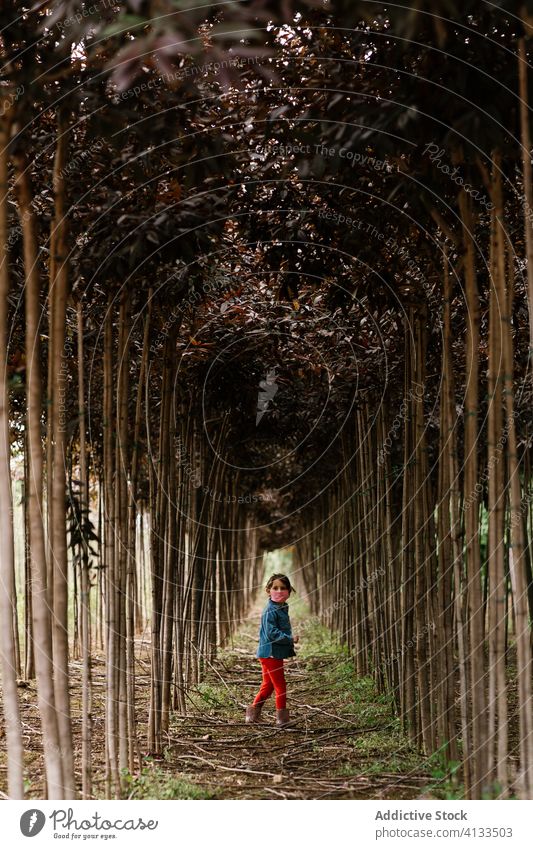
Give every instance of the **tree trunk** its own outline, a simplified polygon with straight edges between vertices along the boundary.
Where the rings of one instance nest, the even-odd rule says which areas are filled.
[[[40,333],[39,324],[41,314],[39,265],[35,217],[32,207],[32,197],[28,172],[29,164],[25,155],[21,151],[14,156],[17,180],[18,208],[23,236],[24,262],[26,290],[25,305],[26,331],[26,368],[29,481],[27,485],[27,498],[30,533],[33,626],[35,641],[35,660],[39,709],[43,731],[43,741],[48,799],[66,799],[62,767],[61,746],[55,702],[52,659],[52,630],[47,585],[47,570],[42,502],[43,466],[43,450],[41,430],[42,398]]]
[[[51,521],[48,527],[51,544],[52,565],[49,571],[53,579],[52,605],[53,613],[53,651],[55,700],[62,751],[63,774],[65,798],[75,798],[76,792],[74,773],[69,688],[68,599],[68,571],[66,525],[66,409],[68,364],[74,354],[66,342],[66,309],[69,287],[66,238],[65,185],[65,171],[68,149],[66,126],[60,117],[58,121],[58,134],[53,176],[55,209],[51,243],[51,272],[49,302],[49,317],[51,348],[51,382],[48,401],[48,431],[52,446],[52,465],[47,467],[47,475],[51,482],[50,492]]]
[[[116,434],[115,519],[115,562],[116,586],[115,591],[116,613],[116,655],[118,682],[119,767],[121,774],[129,769],[130,737],[133,745],[133,729],[129,729],[129,719],[134,717],[134,710],[128,708],[128,692],[133,695],[128,687],[127,668],[127,601],[126,596],[127,580],[128,510],[128,498],[127,483],[130,471],[129,423],[128,418],[130,346],[131,332],[130,324],[131,306],[130,293],[124,287],[120,299],[118,353],[117,365]],[[126,779],[122,778],[122,790],[126,787]]]
[[[467,632],[463,605],[464,583],[461,528],[459,506],[460,499],[456,428],[457,424],[452,348],[451,306],[453,291],[448,265],[448,256],[444,252],[444,302],[441,404],[443,408],[441,422],[442,428],[440,462],[447,467],[443,470],[444,502],[439,504],[439,512],[446,516],[440,538],[440,545],[444,544],[445,534],[449,531],[453,576],[453,602],[455,613],[455,622],[459,667],[460,705],[461,721],[462,753],[466,771],[470,766],[470,736],[468,722],[468,682],[469,678]],[[448,706],[454,703],[454,682],[452,674],[448,687]],[[450,749],[450,758],[457,759],[457,747],[454,741]],[[453,641],[450,661],[453,669]],[[454,726],[451,734],[456,735]]]
[[[92,732],[92,698],[90,604],[89,541],[82,536],[82,546],[80,567],[81,579],[80,595],[81,609],[82,692],[82,798],[89,799],[92,794],[92,769],[91,754]],[[84,371],[84,332],[82,302],[78,300],[77,307],[78,354],[78,396],[80,455],[80,504],[82,520],[88,522],[89,510],[89,479],[87,462],[85,386]]]
[[[103,378],[103,441],[104,541],[105,595],[105,616],[106,620],[105,635],[106,661],[106,749],[108,768],[107,782],[109,796],[113,788],[115,795],[120,795],[120,779],[117,742],[118,734],[118,670],[117,647],[117,586],[115,570],[115,552],[114,539],[115,523],[114,500],[114,472],[115,466],[113,414],[113,330],[112,311],[113,295],[110,290],[104,324]]]
[[[479,320],[479,302],[475,262],[474,223],[471,199],[462,188],[459,194],[459,204],[465,253],[464,261],[467,317],[466,348],[466,382],[464,412],[464,492],[465,550],[467,574],[467,615],[469,624],[470,640],[472,719],[471,775],[472,785],[466,788],[468,798],[481,798],[487,773],[487,738],[485,685],[486,673],[486,663],[484,649],[484,630],[479,539],[478,461],[477,454],[478,442]],[[457,164],[462,160],[459,151],[454,158]]]
[[[522,799],[533,799],[533,709],[531,672],[532,668],[531,636],[528,612],[528,588],[525,565],[525,553],[526,541],[524,530],[519,461],[518,462],[514,398],[515,393],[514,384],[513,345],[511,318],[513,313],[513,296],[512,273],[514,252],[510,247],[508,264],[510,283],[506,294],[505,305],[501,312],[501,328],[503,343],[504,394],[506,413],[508,474],[509,478],[510,534],[509,568],[515,624],[517,659],[520,770],[519,783],[519,794]]]
[[[491,249],[489,351],[488,394],[489,401],[488,418],[488,499],[489,519],[488,542],[489,618],[489,672],[488,777],[499,782],[501,796],[506,797],[508,793],[507,768],[507,730],[508,718],[505,655],[505,599],[504,530],[505,491],[502,423],[503,419],[502,400],[502,343],[500,314],[505,308],[505,247],[503,239],[503,204],[501,180],[501,156],[497,151],[493,156],[492,196],[494,205],[491,218]]]
[[[8,792],[11,799],[20,799],[24,798],[23,779],[23,751],[17,683],[16,647],[12,625],[13,613],[16,609],[13,516],[10,461],[11,453],[10,443],[8,378],[7,369],[9,270],[8,237],[8,155],[7,151],[11,124],[8,113],[0,121],[0,351],[0,573],[0,641],[3,703],[7,748]]]
[[[518,67],[521,135],[521,142],[524,196],[523,208],[524,214],[524,225],[526,252],[527,290],[529,317],[529,363],[530,369],[533,361],[533,189],[531,155],[531,142],[529,126],[530,112],[528,101],[528,81],[527,77],[529,66],[526,52],[525,37],[521,37],[518,41]]]

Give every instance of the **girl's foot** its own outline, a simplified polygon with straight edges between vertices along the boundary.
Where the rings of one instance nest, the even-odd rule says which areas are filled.
[[[276,710],[276,726],[283,726],[291,724],[290,715],[288,709],[284,708],[285,709],[280,709]]]
[[[245,723],[254,723],[259,722],[262,707],[262,703],[258,705],[250,705],[246,707],[246,714]]]

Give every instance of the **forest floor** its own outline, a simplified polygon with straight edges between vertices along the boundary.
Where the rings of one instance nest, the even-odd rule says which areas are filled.
[[[195,713],[187,718],[173,717],[165,768],[171,767],[174,775],[185,772],[189,783],[205,794],[204,799],[393,799],[444,798],[449,788],[437,789],[439,768],[420,755],[401,731],[399,723],[392,713],[389,699],[376,693],[371,678],[357,678],[350,654],[326,628],[309,621],[309,613],[300,601],[290,601],[290,613],[293,632],[302,634],[296,657],[286,661],[287,703],[294,725],[281,729],[275,726],[275,704],[273,695],[263,707],[261,724],[245,725],[244,708],[253,700],[261,682],[261,666],[255,657],[259,619],[265,601],[260,599],[245,625],[234,638],[233,645],[222,652],[203,683],[190,694]]]
[[[173,714],[161,757],[144,755],[141,771],[127,776],[129,799],[400,799],[462,798],[461,786],[447,778],[437,758],[423,758],[402,732],[387,696],[377,694],[371,678],[357,678],[350,654],[327,629],[315,623],[301,600],[291,601],[290,612],[293,632],[302,634],[296,657],[285,661],[289,708],[295,725],[283,729],[276,726],[274,697],[264,706],[261,725],[244,724],[244,710],[259,688],[262,668],[255,657],[259,621],[264,599],[260,599],[245,623],[209,669],[204,681],[188,693],[188,716]],[[26,760],[26,786],[28,798],[43,798],[44,792],[41,738],[34,681],[20,687]],[[104,741],[104,656],[99,654],[93,667],[93,797],[106,799]],[[139,637],[136,694],[140,752],[146,752],[145,734],[149,699],[149,644]],[[71,694],[77,777],[80,781],[81,723],[81,663],[71,662]],[[1,740],[0,789],[6,790],[5,738]]]

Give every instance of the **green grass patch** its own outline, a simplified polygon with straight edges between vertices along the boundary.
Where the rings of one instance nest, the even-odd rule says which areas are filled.
[[[422,792],[435,798],[445,800],[464,799],[464,785],[462,781],[462,772],[460,762],[446,762],[441,752],[437,751],[426,759],[426,764],[429,770],[432,780],[424,787]]]
[[[421,767],[425,759],[416,749],[398,728],[388,727],[387,729],[367,732],[359,736],[350,738],[348,742],[353,746],[355,757],[359,756],[367,762],[365,773],[370,774],[384,772],[401,774]]]
[[[427,758],[425,763],[433,779],[424,787],[422,792],[435,798],[445,800],[463,800],[465,796],[462,767],[460,762],[446,762],[442,752],[438,751]],[[482,800],[493,800],[500,799],[502,789],[499,781],[494,781],[481,795]],[[509,799],[516,799],[514,795],[510,794]]]
[[[333,662],[335,663],[350,656],[347,649],[341,645],[336,635],[329,631],[321,625],[313,622],[309,624],[310,620],[303,617],[298,621],[296,616],[293,612],[293,607],[296,605],[291,601],[290,606],[291,621],[293,633],[300,635],[301,640],[298,644],[296,649],[299,656],[303,659],[307,659],[318,655],[331,656]]]
[[[195,708],[205,711],[206,707],[213,711],[235,709],[235,698],[222,683],[203,682],[198,684],[188,692],[188,697]]]
[[[177,777],[172,775],[158,767],[151,764],[142,768],[140,775],[132,775],[126,771],[122,773],[125,781],[127,798],[143,800],[153,799],[162,800],[203,800],[215,798],[215,792],[195,784],[183,776]]]

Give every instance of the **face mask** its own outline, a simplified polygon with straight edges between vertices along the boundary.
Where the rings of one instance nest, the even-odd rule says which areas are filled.
[[[289,590],[270,590],[270,597],[272,601],[277,602],[282,602],[286,601],[289,596]]]

